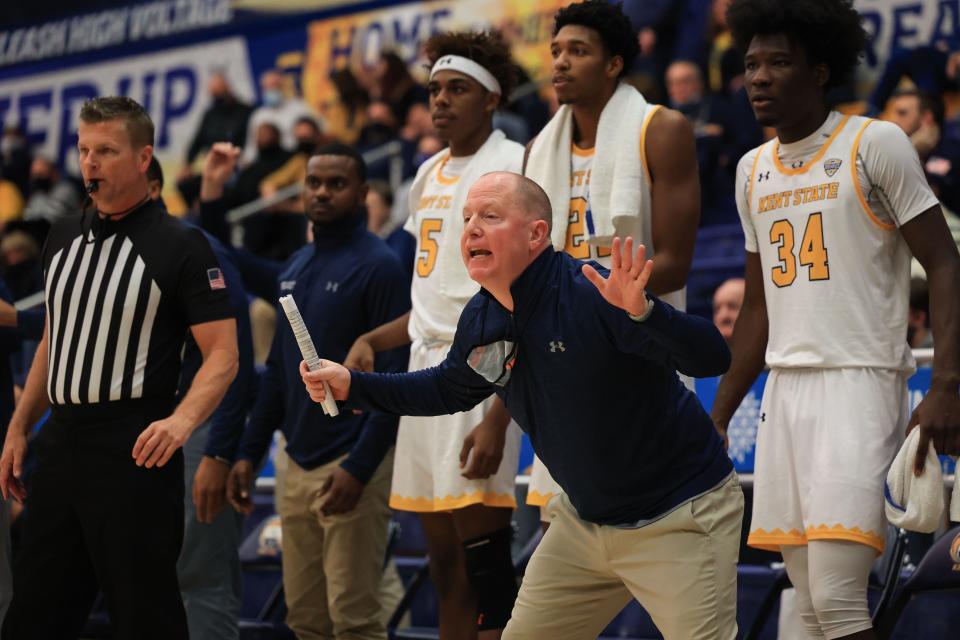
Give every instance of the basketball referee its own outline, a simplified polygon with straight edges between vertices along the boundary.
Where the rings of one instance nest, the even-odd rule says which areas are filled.
[[[180,224],[149,199],[146,174],[153,152],[154,125],[142,107],[129,98],[105,97],[86,102],[80,113],[78,154],[84,181],[92,189],[93,214],[65,217],[53,225],[43,252],[47,321],[21,400],[9,426],[0,463],[0,491],[26,503],[22,548],[14,566],[14,598],[2,629],[2,639],[77,638],[98,587],[102,590],[116,639],[185,639],[188,633],[175,570],[183,534],[183,457],[179,448],[220,402],[238,367],[236,330],[223,276],[203,233]],[[204,357],[190,390],[174,411],[182,348],[189,329]],[[27,434],[49,405],[53,414],[39,435],[37,465],[27,494],[20,481]]]

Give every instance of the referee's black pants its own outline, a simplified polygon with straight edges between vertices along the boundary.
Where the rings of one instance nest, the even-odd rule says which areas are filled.
[[[183,538],[183,459],[181,450],[162,468],[138,468],[130,454],[137,437],[152,420],[167,416],[117,406],[112,419],[70,420],[57,410],[40,432],[37,466],[27,487],[21,548],[14,563],[14,597],[2,628],[2,640],[75,640],[82,629],[99,586],[113,626],[113,637],[119,640],[150,639],[179,640],[189,637],[177,579],[176,564]]]

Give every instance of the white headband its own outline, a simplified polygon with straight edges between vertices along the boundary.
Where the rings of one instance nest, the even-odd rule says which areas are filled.
[[[448,55],[439,59],[432,68],[430,74],[431,81],[438,71],[445,70],[457,71],[474,79],[485,88],[493,93],[502,94],[501,86],[494,76],[485,68],[476,62],[468,58],[456,55]]]

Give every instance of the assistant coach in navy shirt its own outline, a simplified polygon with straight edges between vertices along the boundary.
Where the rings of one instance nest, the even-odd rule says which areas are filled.
[[[652,266],[642,246],[634,257],[632,240],[614,242],[612,270],[583,264],[550,247],[551,207],[546,195],[534,182],[514,174],[499,172],[484,176],[472,186],[463,214],[462,254],[470,276],[483,287],[462,312],[454,343],[446,360],[436,368],[405,374],[362,374],[327,361],[317,373],[300,370],[314,401],[324,396],[320,380],[328,380],[336,398],[356,406],[413,415],[447,414],[467,409],[495,392],[530,438],[535,450],[564,491],[547,505],[552,523],[529,565],[504,639],[578,639],[595,637],[632,596],[638,598],[667,640],[702,638],[732,640],[736,633],[736,569],[743,501],[736,475],[707,413],[676,375],[715,376],[727,371],[730,355],[722,337],[709,321],[680,312],[644,291]]]
[[[298,372],[301,354],[293,332],[281,312],[255,404],[228,481],[228,497],[238,510],[248,512],[255,468],[266,455],[277,427],[286,435],[289,463],[282,489],[276,497],[283,535],[283,577],[288,625],[299,638],[335,637],[362,640],[386,640],[379,595],[390,515],[388,500],[398,417],[378,412],[355,414],[346,410],[335,417],[325,415],[304,391]],[[358,336],[409,311],[409,287],[401,264],[386,244],[366,229],[366,166],[361,156],[350,147],[334,144],[322,147],[308,161],[303,194],[304,208],[313,228],[313,241],[292,255],[278,276],[279,293],[293,295],[318,352],[342,359]],[[215,144],[205,168],[202,198],[209,202],[218,195],[210,183],[229,173],[239,149]],[[377,358],[378,371],[402,371],[406,360],[405,353],[394,351]]]

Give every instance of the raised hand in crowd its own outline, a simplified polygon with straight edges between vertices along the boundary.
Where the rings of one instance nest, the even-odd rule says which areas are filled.
[[[223,194],[224,186],[234,174],[242,149],[230,143],[222,142],[213,145],[205,158],[201,186],[201,200],[206,201],[219,199]]]

